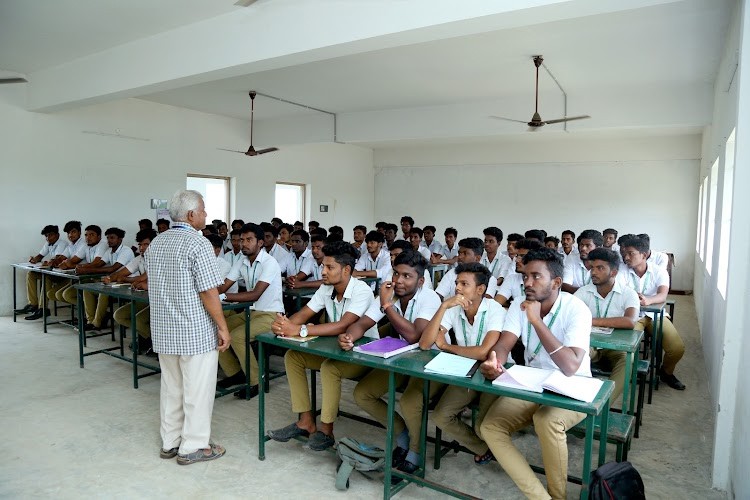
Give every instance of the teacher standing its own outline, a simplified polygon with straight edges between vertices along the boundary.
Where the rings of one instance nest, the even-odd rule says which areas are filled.
[[[177,463],[183,465],[220,458],[226,451],[222,446],[210,442],[212,413],[216,386],[218,351],[226,351],[230,338],[216,287],[223,283],[217,268],[211,243],[199,232],[205,225],[207,215],[202,195],[196,191],[182,190],[174,194],[169,205],[170,216],[173,221],[172,227],[154,239],[145,255],[151,313],[150,321],[153,350],[158,353],[161,370],[160,409],[161,458],[169,459],[177,456]]]

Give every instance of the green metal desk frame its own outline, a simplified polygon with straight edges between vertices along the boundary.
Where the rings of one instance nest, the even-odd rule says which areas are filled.
[[[658,372],[661,367],[662,357],[662,341],[665,310],[667,306],[665,302],[640,307],[641,312],[653,313],[654,317],[650,339],[651,344],[650,359],[650,370],[649,385],[648,404],[652,403],[653,390],[658,390],[659,381]]]
[[[635,415],[635,410],[637,386],[638,351],[644,332],[636,330],[615,329],[612,333],[608,334],[591,333],[590,340],[591,347],[626,352],[625,381],[630,383],[625,383],[623,388],[622,403],[622,407],[623,411],[631,415]]]

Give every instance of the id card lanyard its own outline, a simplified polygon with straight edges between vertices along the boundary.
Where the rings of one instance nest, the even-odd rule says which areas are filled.
[[[487,310],[481,312],[482,313],[479,325],[479,330],[477,336],[475,345],[478,346],[481,344],[483,334],[485,318],[486,316]],[[464,341],[464,346],[469,346],[468,334],[465,321],[463,317],[461,317],[461,321],[462,325]]]
[[[562,304],[562,300],[560,300],[556,309],[550,321],[546,326],[550,330],[555,322],[560,310]],[[534,351],[528,359],[529,362],[533,361],[539,353],[542,346],[541,339]],[[529,346],[530,344],[531,329],[532,329],[530,322],[527,325],[527,340],[526,345]]]
[[[608,318],[608,311],[615,294],[612,290],[609,301],[607,303],[603,316],[601,315],[600,310],[600,300],[597,292],[594,296],[596,303],[596,318]]]

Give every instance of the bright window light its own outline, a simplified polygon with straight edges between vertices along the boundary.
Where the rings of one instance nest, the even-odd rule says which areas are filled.
[[[723,298],[726,298],[728,270],[728,262],[730,242],[730,233],[732,213],[733,186],[733,182],[735,162],[735,130],[733,130],[726,143],[725,149],[721,217],[718,266],[717,287]]]

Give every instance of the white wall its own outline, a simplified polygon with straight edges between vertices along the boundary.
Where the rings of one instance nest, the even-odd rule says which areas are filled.
[[[524,231],[531,228],[541,228],[557,236],[565,229],[571,229],[578,234],[582,229],[615,227],[621,234],[646,232],[652,237],[652,248],[672,251],[677,259],[673,273],[673,289],[692,289],[695,236],[697,178],[701,140],[699,135],[643,137],[580,137],[573,135],[551,135],[548,140],[541,131],[530,137],[520,137],[513,143],[490,143],[375,150],[375,213],[377,220],[398,221],[403,214],[410,214],[418,225],[435,224],[440,234],[446,226],[457,227],[460,237],[481,236],[484,227],[495,224],[506,233]]]
[[[373,224],[373,195],[372,150],[338,143],[280,146],[281,151],[253,158],[217,150],[217,147],[243,149],[247,147],[248,122],[132,99],[53,114],[30,113],[23,109],[24,85],[2,85],[0,89],[0,142],[2,179],[0,193],[3,215],[0,219],[0,234],[5,235],[5,244],[0,246],[0,264],[4,269],[0,286],[0,314],[10,314],[12,305],[10,262],[24,261],[41,247],[44,239],[38,234],[45,224],[63,225],[67,220],[74,219],[103,227],[118,226],[127,230],[126,241],[134,241],[138,218],[155,218],[149,204],[150,198],[169,198],[174,191],[184,187],[187,172],[233,177],[236,182],[236,217],[258,222],[273,217],[275,181],[306,183],[310,188],[310,205],[316,208],[307,216],[327,226],[339,223],[347,230],[359,223]],[[81,133],[85,130],[114,133],[150,139],[146,141],[106,137]],[[327,215],[316,211],[319,204],[329,204]],[[25,305],[25,289],[22,285],[17,299]]]

